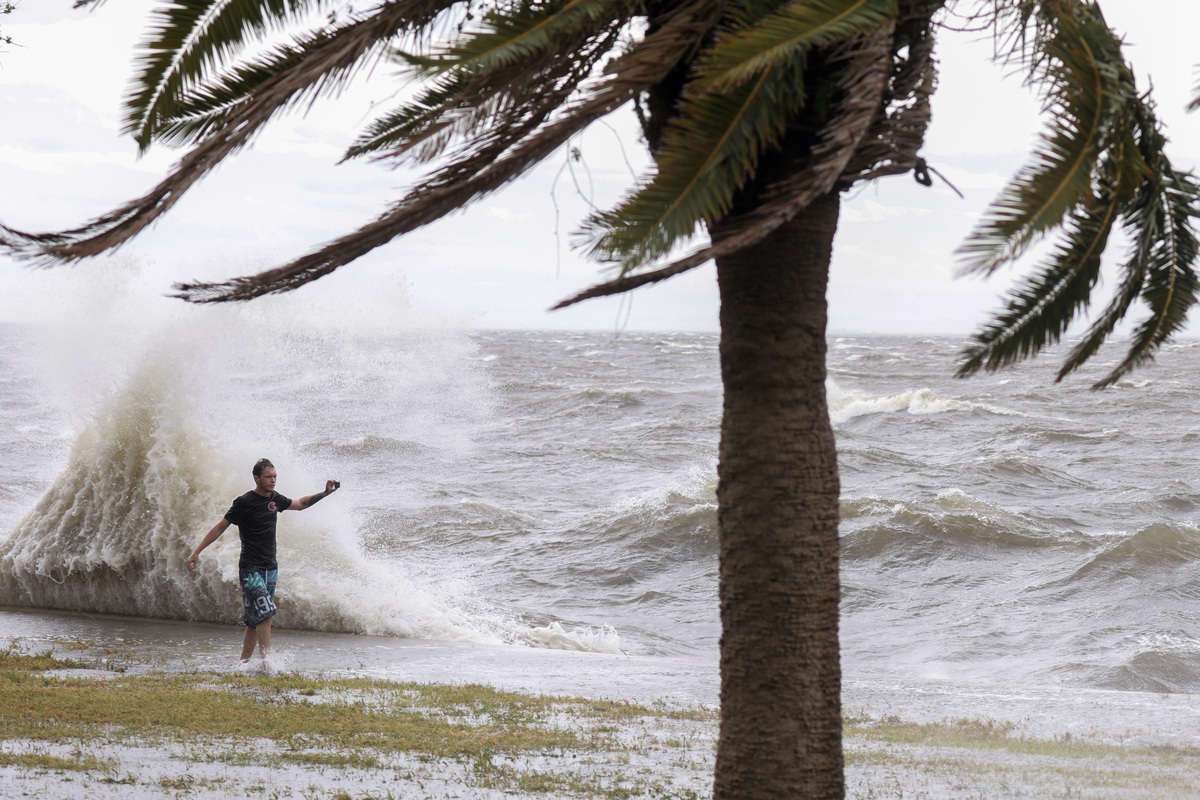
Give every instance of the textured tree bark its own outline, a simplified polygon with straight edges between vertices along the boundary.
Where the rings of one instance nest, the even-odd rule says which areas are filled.
[[[718,491],[719,500],[722,717],[714,784],[714,800],[823,800],[844,797],[838,630],[838,512],[839,490],[835,443],[826,402],[826,286],[840,202],[836,192],[821,198],[762,243],[716,263],[721,300],[721,363],[724,391]]]

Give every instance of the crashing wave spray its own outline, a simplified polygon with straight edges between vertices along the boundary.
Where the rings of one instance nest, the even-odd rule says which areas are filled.
[[[238,537],[233,529],[206,553],[199,571],[188,573],[184,560],[198,538],[245,488],[230,481],[234,470],[193,422],[188,401],[177,382],[170,358],[150,359],[78,436],[64,469],[32,510],[0,545],[0,604],[165,618],[236,623],[242,617],[237,582]],[[404,576],[372,567],[331,530],[314,528],[285,513],[279,538],[286,576],[280,621],[284,627],[347,632],[492,641],[500,640],[411,586],[403,586]]]
[[[0,545],[0,604],[79,610],[150,617],[236,623],[241,616],[237,579],[238,545],[233,531],[207,552],[200,571],[188,573],[183,559],[195,542],[243,488],[229,482],[230,469],[207,438],[191,424],[187,399],[177,385],[168,359],[150,361],[78,437],[63,471],[38,503]],[[280,622],[286,627],[349,632],[487,640],[448,612],[398,589],[395,574],[386,588],[357,555],[339,546],[339,538],[292,522],[281,541],[290,587]],[[404,603],[366,599],[408,594]]]
[[[307,469],[287,441],[298,433],[277,419],[261,430],[276,410],[293,414],[307,402],[324,403],[326,371],[309,375],[296,365],[326,361],[278,347],[267,373],[245,351],[244,343],[263,333],[262,320],[232,315],[189,327],[175,325],[157,333],[149,355],[125,344],[121,367],[86,382],[102,400],[80,428],[64,467],[41,498],[0,543],[0,604],[237,624],[242,614],[237,582],[238,541],[233,529],[207,550],[196,573],[186,571],[185,557],[236,496],[250,488],[249,468],[255,457],[269,453],[282,469],[281,489],[292,497],[306,495]],[[332,500],[315,511],[281,516],[279,540],[281,568],[279,625],[287,628],[607,651],[619,650],[619,638],[611,629],[566,631],[554,623],[537,628],[434,582],[412,578],[402,564],[364,558],[348,510]],[[429,402],[444,402],[445,378],[440,371],[433,378]],[[347,365],[353,339],[341,336],[338,364]],[[260,397],[288,396],[285,410]],[[392,377],[385,373],[365,371],[375,382]],[[319,335],[313,347],[329,347]],[[129,375],[122,384],[112,372]]]
[[[222,600],[229,590],[211,577],[186,585],[186,567],[179,564],[178,551],[186,539],[190,539],[216,496],[229,493],[219,479],[218,461],[207,441],[188,425],[164,362],[158,361],[141,368],[129,385],[79,434],[64,469],[41,499],[0,545],[0,604],[71,609],[167,618],[222,619]]]

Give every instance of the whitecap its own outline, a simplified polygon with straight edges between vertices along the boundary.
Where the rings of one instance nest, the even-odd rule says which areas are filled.
[[[873,414],[903,412],[916,416],[937,414],[954,411],[981,410],[1004,416],[1029,416],[1023,413],[990,405],[939,396],[930,389],[926,388],[905,391],[894,395],[872,395],[855,392],[845,392],[831,380],[827,380],[827,400],[831,419],[835,426],[857,417]]]
[[[569,650],[618,654],[622,652],[620,636],[616,630],[608,625],[598,628],[574,628],[568,631],[558,621],[545,626],[528,628],[518,631],[516,640],[531,645],[550,649]]]

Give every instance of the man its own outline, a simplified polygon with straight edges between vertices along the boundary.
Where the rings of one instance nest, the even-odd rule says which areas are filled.
[[[274,491],[277,478],[276,469],[268,459],[262,458],[255,464],[252,471],[256,488],[235,499],[224,516],[207,534],[186,561],[190,572],[198,567],[200,553],[222,535],[231,524],[238,526],[241,545],[239,564],[239,582],[243,598],[245,631],[241,659],[246,664],[253,654],[256,642],[265,664],[270,648],[271,620],[277,611],[273,598],[277,577],[276,546],[276,524],[278,514],[286,510],[305,510],[340,488],[340,482],[328,479],[324,492],[313,494],[294,501]]]

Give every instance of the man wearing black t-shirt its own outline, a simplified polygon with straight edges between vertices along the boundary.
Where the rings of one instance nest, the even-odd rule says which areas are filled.
[[[237,526],[241,542],[241,554],[239,560],[239,581],[243,598],[245,631],[241,660],[248,663],[257,644],[265,662],[270,650],[271,619],[277,612],[273,599],[277,576],[276,547],[276,524],[278,514],[286,510],[305,510],[341,487],[338,481],[328,479],[325,490],[293,501],[274,490],[278,474],[271,462],[264,458],[255,463],[253,473],[255,489],[235,499],[223,518],[211,529],[187,560],[188,569],[193,572],[198,566],[200,553],[222,535],[231,524]]]

